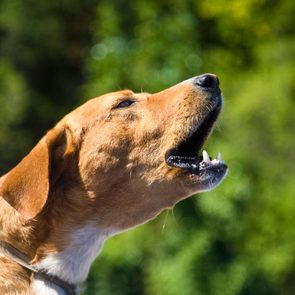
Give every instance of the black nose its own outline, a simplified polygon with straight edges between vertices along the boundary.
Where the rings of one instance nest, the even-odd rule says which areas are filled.
[[[212,88],[210,89],[217,88],[219,85],[219,81],[216,75],[210,74],[203,74],[203,75],[196,77],[195,81],[194,82],[196,85],[205,88]]]

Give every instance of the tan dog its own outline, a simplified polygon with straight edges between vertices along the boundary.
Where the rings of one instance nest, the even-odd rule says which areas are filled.
[[[99,252],[106,238],[148,221],[158,215],[162,210],[173,207],[176,203],[198,192],[212,189],[224,178],[227,168],[219,155],[212,161],[205,151],[203,157],[198,155],[219,114],[222,102],[217,77],[209,73],[185,81],[159,93],[153,94],[143,93],[137,94],[127,90],[107,94],[89,101],[63,118],[54,128],[47,133],[29,154],[13,169],[0,179],[0,241],[4,243],[0,257],[0,294],[74,294],[73,288],[86,279],[91,264]],[[24,262],[22,267],[15,257]]]

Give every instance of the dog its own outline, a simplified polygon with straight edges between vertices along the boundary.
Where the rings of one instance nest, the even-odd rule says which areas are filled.
[[[25,158],[12,170],[0,178],[0,294],[62,295],[78,293],[78,285],[86,279],[91,264],[99,253],[106,239],[121,232],[142,224],[154,218],[165,209],[171,208],[178,202],[196,193],[211,190],[221,182],[227,173],[227,167],[219,153],[215,159],[211,159],[205,150],[201,155],[201,149],[206,139],[210,134],[222,108],[222,99],[218,78],[212,74],[204,74],[184,81],[158,93],[133,93],[130,89],[111,93],[90,100],[67,115],[52,129],[46,134]]]

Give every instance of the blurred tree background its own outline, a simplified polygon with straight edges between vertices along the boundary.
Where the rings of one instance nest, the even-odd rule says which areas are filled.
[[[212,72],[220,77],[225,103],[223,114],[207,148],[211,155],[220,150],[230,169],[227,179],[215,190],[184,201],[152,222],[107,241],[102,253],[96,261],[84,286],[84,294],[117,295],[220,295],[257,295],[295,295],[295,52],[295,1],[291,0],[159,0],[124,0],[75,0],[45,1],[0,0],[0,173],[5,173],[29,151],[46,130],[73,108],[87,99],[107,92],[125,88],[141,91],[156,92],[197,74]]]

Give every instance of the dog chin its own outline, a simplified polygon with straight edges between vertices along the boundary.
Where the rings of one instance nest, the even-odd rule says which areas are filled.
[[[215,165],[203,170],[200,170],[198,174],[196,174],[190,173],[188,186],[192,186],[196,189],[193,193],[210,191],[211,190],[218,186],[223,180],[226,176],[228,172],[228,170],[227,166],[223,163],[221,164]]]

